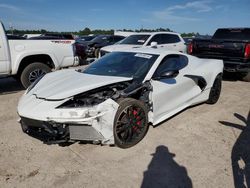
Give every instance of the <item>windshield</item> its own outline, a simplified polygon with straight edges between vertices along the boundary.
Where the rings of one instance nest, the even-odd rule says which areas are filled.
[[[142,53],[126,52],[113,52],[104,56],[100,59],[96,61],[87,68],[88,69],[83,70],[83,73],[90,74],[98,75],[111,76],[134,78],[143,80],[149,70],[158,57],[158,55],[146,54]]]
[[[119,44],[123,44],[138,45],[143,45],[147,40],[150,36],[151,35],[147,35],[144,34],[140,35],[131,35],[126,38],[119,43]]]

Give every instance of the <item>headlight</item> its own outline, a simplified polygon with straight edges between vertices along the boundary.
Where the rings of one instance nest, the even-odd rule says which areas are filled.
[[[43,77],[45,75],[43,75],[38,78],[32,83],[31,84],[27,89],[26,92],[27,95],[36,85]]]

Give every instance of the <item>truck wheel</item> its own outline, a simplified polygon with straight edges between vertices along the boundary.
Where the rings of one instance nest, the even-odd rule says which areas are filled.
[[[21,74],[20,78],[22,85],[26,88],[38,78],[49,72],[51,72],[51,68],[45,64],[41,63],[33,63],[24,68],[24,69]]]
[[[218,100],[220,96],[222,83],[222,77],[221,75],[217,75],[217,77],[216,77],[212,87],[210,91],[209,98],[207,101],[207,104],[215,104]]]
[[[248,82],[250,82],[250,72],[249,72],[247,73],[246,73],[242,76],[242,80]]]
[[[147,132],[149,127],[148,122],[148,111],[144,103],[140,101],[130,98],[125,98],[118,102],[120,106],[119,107],[115,116],[114,123],[114,129],[113,127],[114,135],[114,140],[116,145],[121,148],[127,148],[131,147],[135,145],[143,139]]]

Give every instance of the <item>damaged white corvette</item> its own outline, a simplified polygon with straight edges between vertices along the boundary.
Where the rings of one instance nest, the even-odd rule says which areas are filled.
[[[85,69],[79,70],[71,70],[73,69],[59,71],[45,75],[42,79],[38,80],[31,85],[19,101],[18,112],[22,128],[24,132],[41,139],[45,142],[50,143],[55,143],[77,141],[90,141],[94,143],[109,144],[114,144],[122,148],[127,148],[133,146],[143,139],[147,132],[150,125],[156,125],[184,109],[188,107],[200,103],[205,102],[212,104],[216,103],[220,96],[223,67],[222,60],[201,59],[185,54],[161,49],[139,48],[109,53],[89,66]]]

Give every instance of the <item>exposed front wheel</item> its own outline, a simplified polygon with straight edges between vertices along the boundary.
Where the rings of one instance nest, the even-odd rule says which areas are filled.
[[[127,99],[122,99],[119,103],[119,107],[115,117],[114,124],[114,135],[115,143],[118,147],[123,148],[127,148],[131,147],[135,145],[143,139],[147,132],[149,127],[148,122],[148,111],[144,103],[140,101],[130,98],[125,98]]]
[[[21,74],[20,78],[22,85],[26,88],[38,78],[49,72],[51,72],[51,68],[45,64],[41,63],[33,63],[24,68],[24,69]]]
[[[218,100],[220,96],[222,84],[222,77],[221,75],[217,75],[217,77],[216,77],[212,87],[210,91],[209,98],[207,102],[209,104],[215,104]]]

